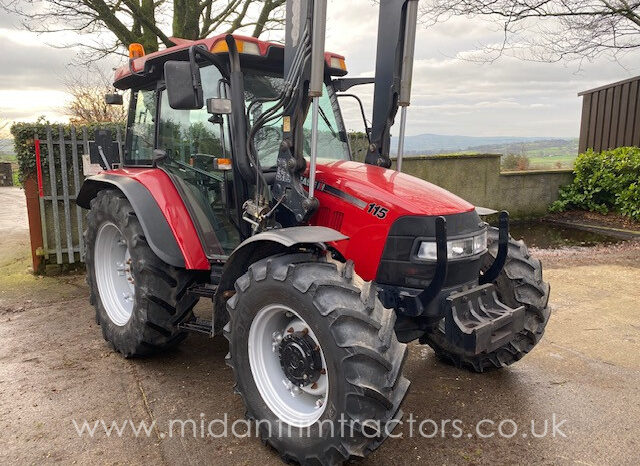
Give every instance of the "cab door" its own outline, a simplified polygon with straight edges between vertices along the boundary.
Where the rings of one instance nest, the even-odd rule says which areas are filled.
[[[155,164],[169,174],[184,200],[199,233],[206,255],[212,260],[225,260],[240,242],[232,189],[233,175],[227,162],[231,157],[230,137],[226,115],[214,121],[204,108],[193,110],[177,110],[170,107],[165,89],[161,86],[158,90],[157,135],[156,148],[162,151],[162,156]],[[222,86],[220,71],[214,65],[201,68],[204,98],[219,97]]]

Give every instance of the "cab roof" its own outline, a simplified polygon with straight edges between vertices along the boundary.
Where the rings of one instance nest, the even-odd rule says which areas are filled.
[[[228,53],[225,40],[227,34],[222,34],[207,38],[194,40],[171,37],[174,46],[133,59],[131,63],[115,70],[114,86],[119,89],[140,88],[150,85],[161,78],[164,62],[171,60],[188,60],[188,49],[193,45],[200,46],[217,55],[225,62],[228,58]],[[242,67],[263,69],[267,72],[282,73],[284,60],[284,46],[278,43],[263,41],[253,37],[233,34],[240,52],[240,61]],[[328,74],[335,76],[343,76],[347,74],[344,57],[334,53],[326,52],[325,59]],[[135,73],[144,72],[143,76],[132,73],[132,69]]]

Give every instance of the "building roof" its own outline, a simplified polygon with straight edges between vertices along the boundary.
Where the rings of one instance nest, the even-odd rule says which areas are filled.
[[[591,89],[584,91],[578,93],[578,96],[582,96],[586,94],[589,94],[603,90],[620,85],[635,81],[640,80],[640,76],[630,78],[626,79],[616,82],[608,84]]]

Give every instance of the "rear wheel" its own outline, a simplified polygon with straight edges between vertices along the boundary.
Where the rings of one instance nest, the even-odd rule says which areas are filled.
[[[509,342],[492,352],[478,355],[467,355],[459,348],[448,343],[442,327],[437,328],[420,339],[421,343],[427,343],[433,348],[438,358],[447,363],[476,372],[482,372],[508,366],[519,360],[530,351],[541,339],[550,316],[550,310],[548,303],[550,287],[548,283],[543,281],[541,264],[539,260],[532,257],[523,241],[516,241],[509,237],[508,254],[503,269],[494,283],[500,301],[513,308],[525,306],[525,328]],[[488,252],[483,259],[482,270],[487,271],[497,254],[499,233],[495,227],[488,230]]]
[[[401,374],[407,346],[397,341],[394,331],[395,314],[382,306],[376,297],[375,288],[359,279],[353,272],[352,264],[339,264],[305,253],[276,256],[256,262],[236,283],[236,293],[227,303],[230,319],[224,331],[230,343],[228,363],[234,370],[235,389],[244,399],[247,417],[255,421],[259,436],[278,451],[284,460],[308,464],[337,464],[354,457],[364,457],[382,442],[402,414],[399,407],[410,384]]]
[[[92,200],[85,233],[87,278],[90,290],[90,300],[96,311],[96,321],[101,325],[103,336],[118,351],[127,357],[147,355],[176,345],[186,337],[186,333],[178,328],[178,324],[191,317],[197,298],[187,293],[187,288],[196,281],[198,275],[168,265],[159,259],[149,247],[138,219],[130,203],[121,192],[114,190],[103,190]]]

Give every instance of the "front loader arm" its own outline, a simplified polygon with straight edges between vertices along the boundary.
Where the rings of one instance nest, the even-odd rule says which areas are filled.
[[[282,200],[281,205],[291,212],[297,225],[306,222],[318,207],[318,202],[305,191],[302,182],[302,177],[307,165],[303,155],[304,140],[305,136],[303,127],[311,101],[308,91],[311,79],[312,41],[314,22],[314,0],[289,0],[286,7],[285,54],[284,70],[285,84],[291,94],[290,103],[283,108],[283,137],[277,161],[277,169],[273,191],[274,199]]]
[[[367,164],[378,165],[387,168],[391,167],[390,152],[391,127],[394,123],[399,106],[409,104],[409,96],[417,15],[417,0],[380,0],[373,110],[370,144],[365,160]]]

